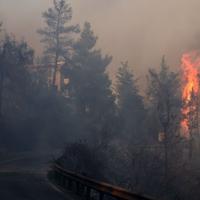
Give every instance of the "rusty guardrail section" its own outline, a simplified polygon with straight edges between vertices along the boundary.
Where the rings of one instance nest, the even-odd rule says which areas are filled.
[[[64,169],[58,165],[53,165],[51,170],[49,174],[49,178],[55,183],[61,187],[62,189],[67,190],[75,191],[76,193],[77,194],[83,197],[86,197],[86,199],[90,199],[92,190],[97,192],[99,196],[99,200],[103,200],[103,199],[105,195],[116,198],[116,199],[131,200],[153,200],[152,198],[141,195],[135,194],[124,189],[119,187],[113,186],[113,185],[97,181],[87,177]]]

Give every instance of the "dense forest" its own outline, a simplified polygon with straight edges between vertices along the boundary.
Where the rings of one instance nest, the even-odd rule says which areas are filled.
[[[6,152],[43,151],[53,151],[59,149],[63,150],[63,155],[53,161],[78,173],[84,173],[93,178],[126,188],[131,191],[146,194],[155,198],[164,199],[198,200],[200,195],[198,189],[200,182],[200,161],[199,156],[200,152],[199,119],[198,115],[199,109],[199,92],[192,91],[189,101],[184,102],[182,98],[182,72],[171,70],[164,56],[160,60],[160,68],[149,69],[146,75],[146,81],[145,90],[141,89],[140,84],[133,67],[129,65],[128,61],[123,61],[117,66],[118,70],[115,78],[111,79],[107,70],[112,60],[112,56],[106,55],[96,47],[97,37],[88,21],[82,26],[71,24],[72,14],[72,9],[69,3],[64,0],[54,1],[53,6],[41,15],[45,25],[37,30],[44,48],[44,54],[39,58],[35,56],[34,51],[25,40],[17,41],[14,36],[6,32],[3,23],[1,24],[0,61],[0,155]],[[187,120],[189,137],[181,133],[181,120]],[[190,108],[188,112],[183,112],[184,107]]]

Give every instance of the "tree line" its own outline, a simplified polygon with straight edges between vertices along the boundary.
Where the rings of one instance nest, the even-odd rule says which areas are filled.
[[[64,0],[53,0],[53,6],[42,14],[45,26],[37,31],[41,37],[41,41],[44,45],[44,54],[37,62],[44,66],[53,65],[51,84],[47,84],[48,74],[37,70],[31,70],[30,66],[36,65],[34,51],[26,41],[18,41],[9,34],[2,34],[0,46],[0,152],[15,151],[65,149],[63,155],[54,161],[65,167],[97,179],[110,182],[134,191],[135,192],[148,194],[158,198],[167,199],[198,199],[198,171],[199,161],[196,156],[199,152],[198,147],[192,160],[188,153],[190,146],[190,142],[180,136],[181,104],[180,74],[170,70],[164,56],[161,60],[160,69],[148,69],[146,91],[141,92],[137,78],[128,62],[123,62],[119,65],[114,85],[108,74],[107,69],[112,61],[112,56],[103,54],[101,50],[96,48],[97,37],[93,31],[90,23],[86,22],[82,28],[78,25],[71,25],[72,9],[69,3]],[[69,80],[68,84],[63,84],[61,90],[57,91],[56,74],[59,70],[62,76]]]

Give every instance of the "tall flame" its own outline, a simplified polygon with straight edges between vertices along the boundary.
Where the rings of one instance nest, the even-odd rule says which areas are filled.
[[[187,138],[191,137],[190,136],[189,129],[189,123],[190,123],[187,117],[190,111],[190,106],[189,108],[188,104],[191,100],[193,95],[197,96],[199,92],[199,76],[198,78],[200,63],[200,56],[198,56],[197,52],[193,52],[191,53],[187,53],[183,54],[181,61],[182,62],[181,66],[183,73],[183,77],[182,94],[182,98],[184,106],[183,107],[181,111],[182,111],[183,117],[184,115],[182,122],[181,120],[182,135]]]

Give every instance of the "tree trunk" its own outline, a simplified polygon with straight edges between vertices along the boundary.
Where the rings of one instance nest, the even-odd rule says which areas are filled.
[[[56,51],[55,63],[54,64],[54,69],[53,78],[52,85],[53,89],[57,90],[55,89],[57,89],[56,86],[56,77],[58,66],[58,55]]]
[[[190,136],[191,138],[189,140],[189,160],[191,161],[193,157],[193,148],[194,150],[193,143],[193,138],[194,137]]]
[[[164,148],[164,173],[165,179],[167,182],[168,176],[168,143],[167,139],[166,132],[165,133]]]
[[[1,74],[0,83],[0,122],[2,118],[2,110],[3,98],[2,100],[3,96],[3,77]]]
[[[3,93],[4,85],[4,81],[5,71],[4,73],[5,70],[3,61],[3,57],[1,60],[0,66],[1,64],[0,75],[0,124],[2,121],[3,110],[2,112],[3,105]]]
[[[56,81],[56,77],[58,69],[58,65],[59,53],[59,49],[60,43],[59,45],[60,41],[59,39],[60,31],[59,33],[60,22],[60,18],[61,10],[62,9],[58,10],[58,15],[57,22],[56,33],[55,38],[56,36],[56,46],[55,59],[54,68],[53,81],[52,85],[55,90],[57,90]]]

